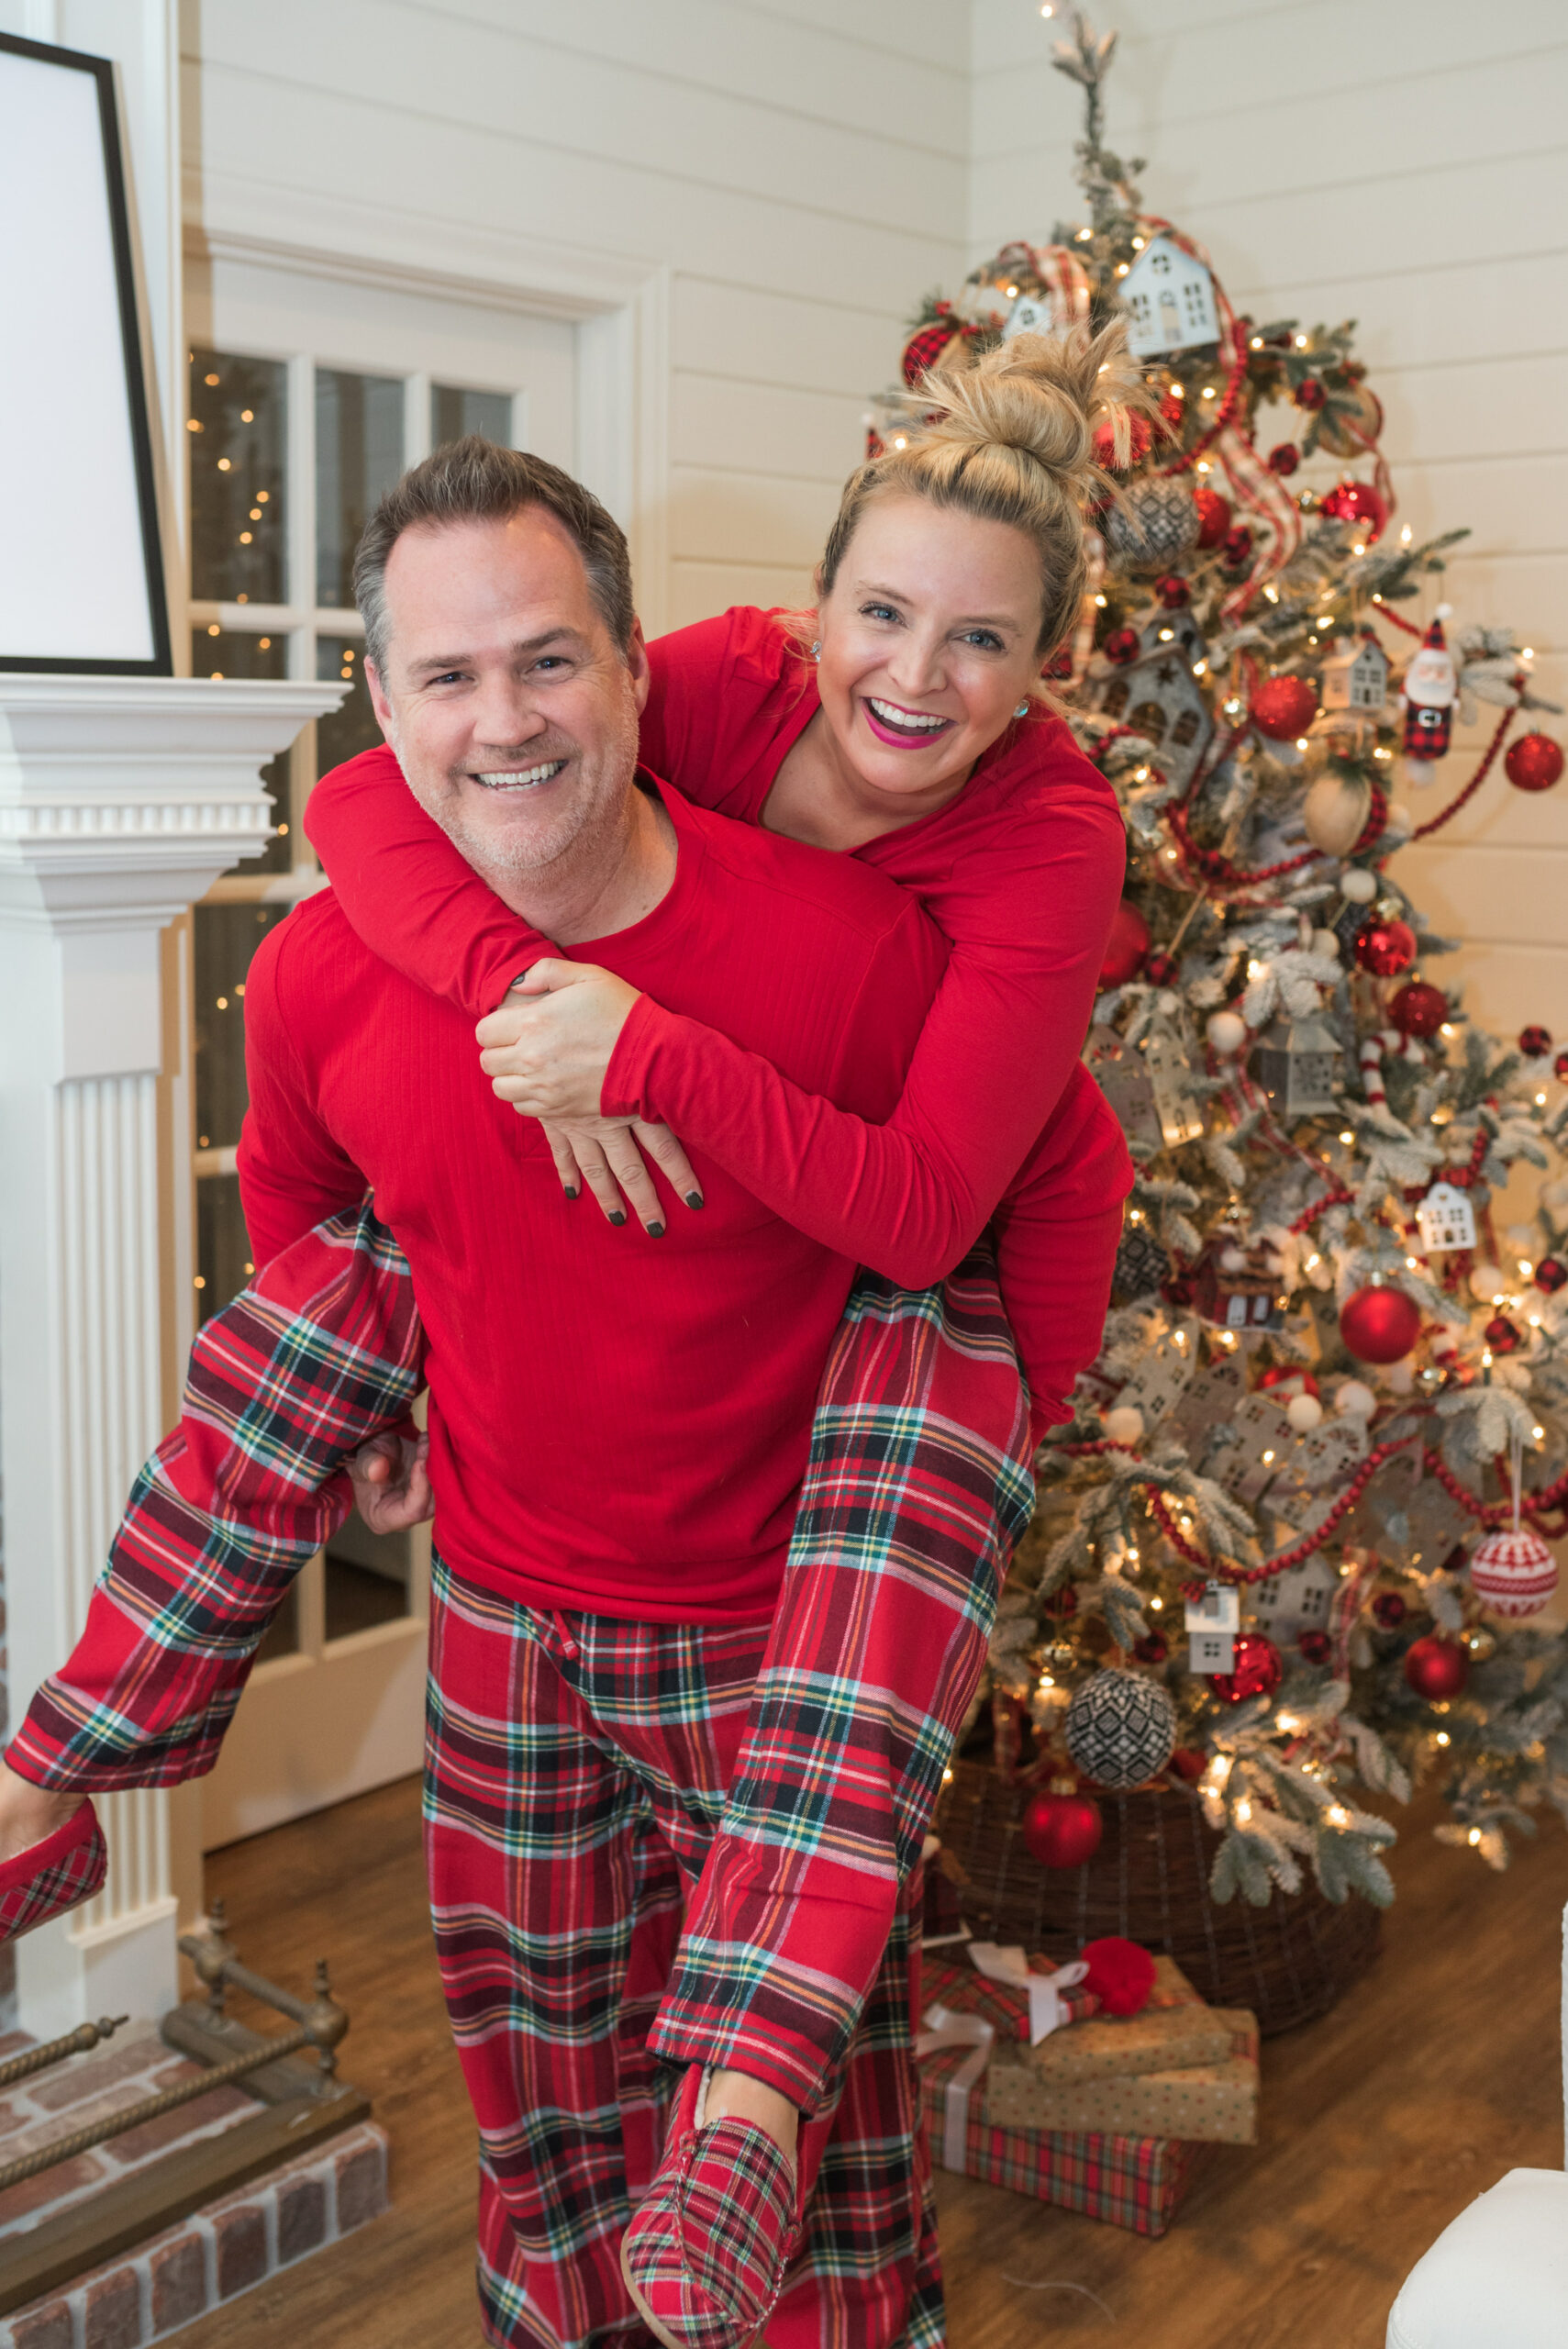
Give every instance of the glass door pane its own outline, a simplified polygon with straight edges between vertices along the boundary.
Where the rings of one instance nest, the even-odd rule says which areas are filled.
[[[253,1267],[230,1153],[238,1143],[248,1098],[244,1063],[243,997],[250,960],[266,931],[288,915],[289,906],[233,902],[198,905],[193,913],[195,1052],[197,1311],[201,1322],[231,1300],[246,1284]]]
[[[354,551],[371,511],[403,472],[404,428],[404,386],[401,379],[366,376],[336,370],[317,369],[315,383],[317,456],[317,606],[343,610],[352,607],[351,573]]]
[[[317,639],[316,674],[318,679],[348,684],[350,689],[339,709],[317,720],[317,774],[322,774],[383,740],[365,682],[362,640],[340,636],[321,636]]]
[[[287,674],[287,648],[284,637],[227,629],[213,622],[192,629],[192,674],[198,677],[284,679]],[[290,820],[290,752],[284,751],[268,763],[261,773],[274,809],[274,829],[262,853],[230,870],[249,875],[289,871],[294,859]]]
[[[188,432],[191,458],[192,596],[196,600],[280,605],[287,600],[285,554],[286,369],[283,363],[200,349],[192,351]]]
[[[501,446],[511,446],[513,406],[511,395],[473,390],[435,383],[431,387],[431,446],[436,449],[472,433],[480,434]]]

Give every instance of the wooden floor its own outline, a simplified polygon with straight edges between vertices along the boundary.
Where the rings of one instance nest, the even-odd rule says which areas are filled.
[[[958,2178],[939,2180],[952,2349],[1032,2349],[1039,2342],[1095,2340],[1117,2320],[1119,2338],[1142,2349],[1382,2349],[1387,2309],[1407,2268],[1463,2205],[1513,2165],[1562,2166],[1564,2140],[1559,2023],[1561,1912],[1568,1894],[1568,1836],[1553,1819],[1501,1878],[1429,1839],[1430,1809],[1408,1815],[1394,1862],[1400,1889],[1375,1970],[1327,2019],[1264,2046],[1262,2144],[1218,2150],[1165,2240],[1157,2243]],[[209,1864],[208,1890],[228,1899],[232,1933],[248,1963],[284,1984],[304,1984],[313,1958],[325,1953],[354,2023],[342,2054],[345,2075],[368,2090],[393,2143],[393,2212],[340,2245],[189,2330],[193,2349],[276,2349],[281,2332],[317,2349],[467,2349],[480,2341],[471,2284],[473,2132],[444,2022],[422,1889],[416,1786],[409,1781],[217,1854]]]

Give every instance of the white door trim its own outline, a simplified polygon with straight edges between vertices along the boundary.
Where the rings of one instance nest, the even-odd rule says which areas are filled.
[[[669,477],[670,271],[659,261],[599,252],[509,230],[458,227],[345,199],[329,200],[213,173],[186,193],[199,201],[200,217],[187,217],[183,238],[187,261],[224,260],[576,322],[579,327],[576,470],[622,523],[630,543],[639,613],[650,636],[662,630],[669,608],[668,499]]]

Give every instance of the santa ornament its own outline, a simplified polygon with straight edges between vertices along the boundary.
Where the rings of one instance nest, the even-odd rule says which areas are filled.
[[[1409,662],[1402,685],[1404,718],[1403,749],[1408,759],[1431,762],[1446,754],[1450,747],[1452,707],[1458,695],[1457,673],[1447,647],[1442,624],[1451,607],[1440,604],[1421,644]]]

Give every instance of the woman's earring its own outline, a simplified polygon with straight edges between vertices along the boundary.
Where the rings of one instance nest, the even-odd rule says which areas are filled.
[[[1020,719],[1028,715],[1030,706],[1029,700],[1026,697],[1016,708],[1013,714],[1015,718]]]
[[[819,661],[821,647],[821,642],[819,639],[814,641],[810,649],[810,656],[813,661]]]

